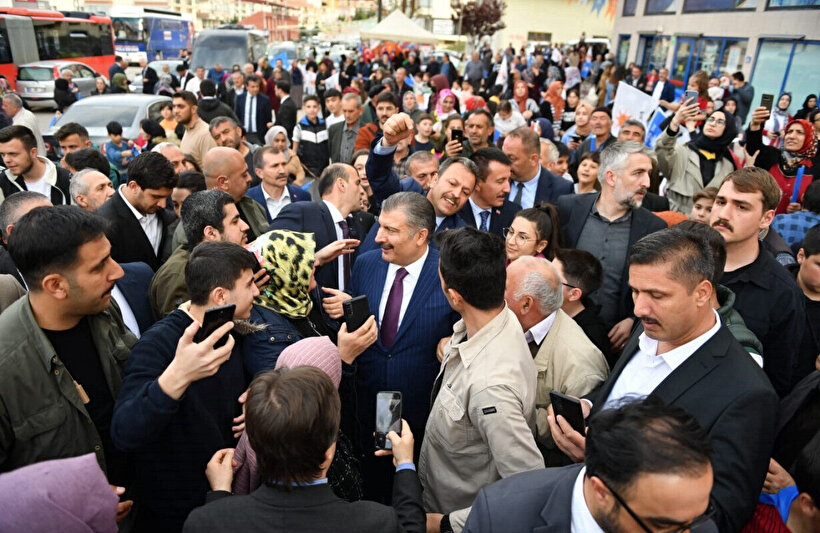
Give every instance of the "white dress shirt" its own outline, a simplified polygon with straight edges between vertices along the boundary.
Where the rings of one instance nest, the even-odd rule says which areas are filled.
[[[245,99],[244,120],[244,126],[247,132],[256,132],[256,112],[257,108],[256,103],[256,96],[251,95],[248,93]]]
[[[345,218],[335,205],[323,199],[324,204],[328,207],[332,218],[336,234],[336,240],[344,239],[342,229],[338,222],[343,221],[347,222]],[[338,290],[345,290],[344,281],[344,261],[342,255],[338,259]]]
[[[603,531],[595,520],[590,511],[584,497],[584,480],[586,466],[580,470],[573,487],[571,502],[571,533],[603,533]]]
[[[137,338],[140,338],[141,334],[137,320],[124,295],[119,288],[115,285],[111,293],[113,298],[119,306],[124,324]]]
[[[489,230],[490,218],[492,214],[492,208],[484,209],[480,207],[474,202],[472,198],[469,198],[470,205],[476,225],[476,228],[480,229],[481,223],[481,217],[480,213],[485,212],[489,213],[487,221],[488,230]]]
[[[637,352],[627,364],[615,383],[605,404],[605,408],[617,407],[621,400],[628,396],[638,398],[648,396],[679,366],[712,337],[717,333],[721,326],[721,322],[717,312],[713,310],[715,323],[708,331],[685,344],[663,354],[657,355],[659,341],[647,337],[646,331],[639,336],[639,348]]]
[[[403,290],[402,299],[397,327],[397,333],[401,324],[416,285],[420,277],[425,262],[429,252],[429,244],[424,253],[418,260],[404,267],[407,272],[407,274],[402,281]],[[402,266],[391,263],[388,268],[384,286],[379,305],[379,323],[381,325],[387,304],[387,300],[398,270]]]
[[[535,203],[536,194],[541,171],[541,165],[539,164],[538,168],[533,178],[524,183],[521,200],[521,208],[524,209],[533,207]],[[517,195],[519,182],[515,181],[511,181],[511,188],[507,199],[512,202]]]
[[[44,175],[43,177],[36,181],[25,181],[26,190],[39,193],[45,196],[50,199],[51,190],[51,186],[46,179]]]
[[[143,215],[133,207],[122,192],[125,184],[119,186],[118,192],[124,201],[139,222],[140,226],[147,237],[156,255],[158,256],[161,239],[161,230],[158,218],[156,214],[151,214]]]
[[[530,328],[525,334],[525,338],[528,343],[535,341],[540,346],[543,341],[549,332],[555,320],[558,311],[555,311],[544,319]]]
[[[278,214],[283,207],[291,203],[288,188],[285,186],[279,200],[277,200],[268,194],[264,184],[261,187],[268,211],[271,219],[275,219]]]

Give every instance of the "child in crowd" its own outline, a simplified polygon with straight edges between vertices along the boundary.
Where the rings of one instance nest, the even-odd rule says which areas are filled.
[[[425,114],[420,115],[416,128],[417,132],[414,139],[415,140],[414,144],[411,148],[412,152],[426,151],[430,151],[434,149],[434,142],[430,139],[433,131],[434,119],[430,114],[425,113]]]
[[[709,224],[711,212],[718,190],[716,187],[706,187],[693,195],[693,206],[689,218],[694,221],[706,224]]]
[[[110,141],[105,144],[105,152],[109,163],[119,171],[121,175],[125,176],[127,172],[127,165],[140,153],[139,148],[135,145],[133,140],[124,141],[123,136],[123,129],[121,123],[114,121],[110,121],[106,126],[107,131]]]
[[[510,102],[508,100],[504,100],[498,105],[498,109],[494,119],[495,129],[499,131],[502,136],[519,127],[527,124],[521,113],[514,109]]]
[[[293,131],[293,150],[299,157],[306,169],[310,179],[318,179],[322,172],[329,164],[329,151],[328,134],[325,122],[318,117],[320,109],[319,98],[315,95],[306,95],[303,99],[303,109],[305,114],[295,127]]]
[[[341,101],[341,94],[336,88],[326,89],[324,95],[325,107],[327,111],[325,118],[326,127],[328,128],[336,123],[344,121],[344,116],[342,112]]]
[[[600,164],[600,152],[586,152],[581,158],[577,171],[578,182],[575,185],[575,193],[579,194],[591,193],[602,190],[598,177],[598,171]]]

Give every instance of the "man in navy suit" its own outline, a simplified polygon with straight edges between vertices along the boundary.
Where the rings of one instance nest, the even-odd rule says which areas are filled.
[[[268,129],[273,126],[273,117],[271,104],[269,99],[265,94],[260,94],[261,81],[255,74],[246,78],[246,91],[236,97],[235,112],[246,132],[246,138],[248,142],[258,145],[264,144],[264,136]]]
[[[270,225],[269,230],[282,229],[314,234],[317,250],[342,239],[351,252],[358,246],[362,236],[366,235],[373,221],[372,214],[368,217],[349,215],[360,210],[361,180],[354,167],[339,162],[328,166],[319,178],[319,191],[323,202],[295,202],[284,206]],[[352,253],[346,253],[340,257],[318,268],[315,273],[315,279],[318,285],[324,288],[343,290],[348,288],[354,257]]]
[[[699,533],[716,532],[715,523],[708,521],[710,508],[709,496],[713,485],[712,448],[708,436],[684,409],[665,405],[656,400],[642,400],[600,413],[590,419],[584,464],[537,470],[516,475],[494,483],[479,492],[463,530],[464,533],[566,533],[570,532],[599,533],[605,531],[655,531],[661,523],[665,530],[690,530]]]
[[[539,136],[535,131],[523,125],[507,134],[502,147],[504,154],[511,160],[511,175],[513,182],[508,199],[524,208],[530,208],[541,202],[555,203],[559,196],[573,193],[572,183],[550,172],[540,164],[540,153],[541,145]]]
[[[458,213],[469,225],[481,230],[493,233],[503,238],[503,229],[510,226],[517,212],[521,210],[520,206],[507,199],[510,189],[511,163],[509,159],[500,149],[493,147],[479,149],[473,153],[470,159],[477,164],[478,172],[476,186],[469,200]]]
[[[399,141],[411,137],[414,131],[414,123],[406,113],[399,113],[390,117],[382,127],[384,135],[373,142],[366,166],[366,174],[372,188],[376,202],[380,204],[392,194],[402,191],[409,191],[424,195],[433,206],[435,219],[435,232],[464,227],[468,223],[457,213],[465,204],[475,188],[478,169],[473,162],[465,158],[451,158],[440,168],[438,176],[431,181],[429,189],[426,194],[420,184],[411,177],[400,180],[392,170],[393,154]],[[375,237],[379,227],[376,223],[360,248],[360,253],[376,248]]]
[[[148,297],[148,289],[154,273],[150,266],[142,262],[135,262],[131,263],[121,263],[120,265],[124,272],[123,277],[117,280],[112,291],[112,296],[119,306],[123,320],[126,326],[138,338],[153,325],[155,321],[151,309]]]
[[[294,202],[310,201],[310,194],[296,186],[289,184],[284,153],[279,149],[269,146],[265,146],[258,149],[254,155],[254,172],[261,181],[259,185],[250,188],[246,195],[256,201],[265,209],[268,223],[272,222],[284,206]]]
[[[410,192],[401,192],[391,196],[383,204],[376,241],[381,249],[362,254],[355,263],[349,294],[340,294],[324,300],[325,308],[332,318],[342,317],[342,301],[353,296],[366,295],[371,311],[379,325],[379,339],[356,359],[357,415],[362,430],[358,436],[362,450],[365,499],[384,501],[391,493],[392,470],[390,460],[373,457],[376,395],[379,391],[400,391],[403,397],[402,416],[409,424],[419,448],[422,441],[430,404],[432,386],[440,367],[436,354],[437,345],[441,339],[450,335],[453,325],[459,318],[449,305],[440,287],[438,272],[438,248],[428,245],[435,228],[435,214],[431,204],[423,196]]]

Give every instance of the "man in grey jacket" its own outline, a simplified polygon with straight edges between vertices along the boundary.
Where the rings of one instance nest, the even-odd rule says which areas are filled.
[[[733,89],[732,93],[737,102],[737,109],[735,115],[741,119],[741,123],[745,123],[749,111],[751,107],[754,94],[754,88],[750,84],[746,82],[744,74],[740,71],[732,73],[732,81]]]

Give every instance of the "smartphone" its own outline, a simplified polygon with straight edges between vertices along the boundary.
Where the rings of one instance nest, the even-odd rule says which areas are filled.
[[[574,430],[585,436],[585,426],[583,412],[580,400],[551,390],[550,394],[551,402],[555,416],[560,415],[564,417]]]
[[[346,300],[342,304],[345,322],[348,332],[353,332],[360,328],[367,320],[371,314],[370,311],[368,299],[366,295],[362,295]]]
[[[202,325],[194,337],[194,342],[199,343],[203,341],[208,337],[216,330],[226,323],[233,320],[234,313],[236,308],[235,304],[228,304],[228,305],[213,307],[205,311]],[[226,334],[216,342],[214,346],[216,348],[222,347],[228,340],[228,334]]]
[[[376,404],[375,446],[375,449],[392,450],[392,442],[385,436],[391,431],[395,431],[401,436],[402,422],[401,423],[402,400],[402,394],[398,391],[382,391],[377,393]]]
[[[761,97],[761,106],[766,108],[767,110],[771,112],[773,106],[774,94],[768,94],[764,93]]]
[[[452,129],[451,132],[451,140],[454,141],[463,142],[463,131],[459,129]]]
[[[571,139],[576,142],[582,142],[584,139],[585,138],[579,135],[574,135],[570,137],[572,138]]]
[[[699,92],[691,90],[686,90],[684,94],[684,102],[686,102],[690,100],[692,100],[693,101],[689,105],[693,104],[698,103]]]

